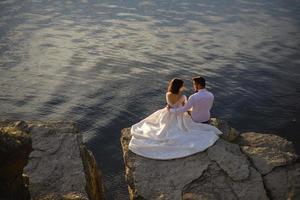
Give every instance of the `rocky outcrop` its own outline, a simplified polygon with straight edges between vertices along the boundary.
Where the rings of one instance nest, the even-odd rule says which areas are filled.
[[[296,163],[294,164],[280,167],[276,168],[268,174],[264,176],[264,180],[266,188],[269,193],[270,199],[275,200],[287,199],[291,200],[295,199],[300,199],[300,163]]]
[[[97,165],[91,152],[88,151],[82,142],[82,136],[73,123],[63,122],[49,123],[33,122],[28,125],[30,129],[32,140],[33,151],[30,155],[29,163],[24,170],[28,175],[30,179],[29,188],[33,199],[38,199],[59,197],[64,199],[68,198],[79,199],[84,199],[99,200],[104,199],[102,180],[100,171],[97,167]]]
[[[102,180],[102,174],[100,170],[98,169],[96,161],[93,155],[84,145],[80,145],[80,152],[83,163],[85,173],[86,181],[86,186],[85,188],[90,200],[104,200],[105,198],[103,181]]]
[[[16,122],[5,121],[0,123],[0,199],[16,199],[25,200],[30,199],[29,191],[27,186],[28,182],[28,178],[23,173],[23,167],[27,164],[29,155],[32,150],[31,145],[31,139],[28,130],[22,129],[24,124],[21,122]]]
[[[121,142],[123,150],[123,154],[125,165],[126,178],[130,195],[130,199],[134,200],[138,199],[147,200],[157,199],[166,200],[226,200],[287,199],[300,199],[300,177],[299,158],[293,150],[292,144],[286,140],[275,135],[255,133],[246,133],[240,134],[234,129],[228,126],[225,121],[214,119],[212,123],[224,132],[223,136],[211,147],[204,151],[184,158],[168,160],[155,160],[142,157],[135,154],[128,149],[128,145],[131,137],[129,128],[122,130]]]
[[[229,126],[227,122],[224,120],[219,119],[215,118],[212,118],[211,121],[211,125],[212,125],[218,128],[223,134],[219,136],[223,139],[232,142],[236,140],[239,136],[240,135],[238,131],[235,129]]]
[[[261,174],[263,178],[265,187],[269,195],[270,199],[275,200],[287,199],[291,200],[295,199],[300,199],[300,169],[299,156],[295,154],[295,152],[292,143],[276,135],[270,134],[264,134],[249,132],[241,134],[237,142],[241,145],[242,151],[246,154],[253,165]]]
[[[259,172],[264,175],[272,171],[275,167],[287,165],[294,163],[298,158],[295,152],[291,143],[284,139],[278,136],[271,134],[263,134],[250,132],[248,133],[243,133],[239,139],[238,143],[241,145],[242,150],[250,159]]]
[[[6,148],[7,152],[13,155],[17,155],[22,157],[22,164],[18,163],[18,169],[21,175],[24,167],[24,172],[27,176],[28,187],[32,199],[55,200],[89,200],[104,200],[104,190],[102,180],[101,173],[92,154],[84,145],[82,141],[82,136],[73,123],[65,122],[56,122],[48,123],[35,121],[35,122],[22,122],[10,122],[12,128],[3,129],[11,135],[21,135],[23,140],[18,139],[16,143],[16,151],[12,149]],[[25,199],[25,194],[20,194],[20,197],[12,198],[7,199]],[[23,153],[22,156],[18,154],[18,151]],[[13,174],[10,170],[7,174]],[[0,139],[6,138],[1,135]],[[13,130],[18,130],[17,134]],[[1,134],[3,132],[1,128]],[[14,156],[9,157],[14,158]]]

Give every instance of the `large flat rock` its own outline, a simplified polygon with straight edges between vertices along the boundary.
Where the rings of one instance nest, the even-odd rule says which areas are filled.
[[[208,155],[211,160],[217,162],[218,165],[234,180],[243,180],[248,178],[250,171],[249,166],[249,162],[247,158],[240,150],[239,146],[236,144],[231,143],[222,139],[221,139],[216,142],[216,144],[211,147],[207,150]]]
[[[32,151],[29,157],[28,164],[25,166],[24,171],[29,178],[29,189],[32,199],[70,199],[85,200],[89,199],[94,200],[100,200],[104,199],[103,187],[101,173],[91,152],[87,150],[82,141],[82,136],[76,127],[74,123],[68,122],[48,122],[50,123],[34,121],[35,122],[22,122],[23,124],[22,129],[27,130],[30,135],[32,142]]]
[[[81,139],[81,135],[76,133],[77,131],[72,123],[56,122],[58,123],[40,123],[37,122],[29,124],[31,131],[33,152],[30,155],[29,162],[24,171],[30,177],[30,191],[32,198],[37,198],[49,194],[64,194],[76,191],[84,196],[88,196],[85,190],[86,181],[85,178],[85,173],[80,155],[80,150],[79,148]]]
[[[291,199],[297,200],[300,199],[300,163],[297,163],[283,167],[279,167],[275,169],[264,177],[264,179],[267,191],[269,191],[270,196],[272,200],[276,200]]]
[[[299,159],[299,156],[295,154],[292,143],[283,138],[276,135],[270,134],[264,134],[251,132],[247,132],[240,135],[240,137],[238,142],[241,146],[242,151],[249,157],[251,161],[261,174],[265,175],[270,172],[276,167],[288,165],[295,162]]]
[[[130,128],[122,129],[121,141],[125,166],[126,178],[131,200],[152,200],[156,199],[167,200],[254,200],[258,199],[262,200],[269,199],[299,199],[300,188],[299,187],[299,156],[295,154],[292,143],[280,137],[270,134],[250,133],[240,134],[234,129],[228,126],[225,121],[214,119],[214,125],[221,129],[226,133],[216,143],[205,151],[183,158],[168,160],[158,160],[146,158],[135,154],[128,149],[128,147],[131,137]]]
[[[272,148],[277,149],[284,152],[294,152],[294,148],[292,143],[289,141],[285,139],[274,134],[261,133],[251,132],[246,132],[241,134],[240,135],[240,136],[237,143],[241,145],[242,146],[257,147],[261,147]]]
[[[191,183],[186,186],[183,191],[183,195],[182,199],[187,200],[205,200],[203,199],[212,200],[228,200],[251,199],[255,199],[264,200],[268,199],[266,192],[263,185],[263,181],[261,176],[254,168],[250,167],[249,177],[242,181],[235,181],[230,178],[216,163],[212,163],[209,167],[200,178],[198,178]]]

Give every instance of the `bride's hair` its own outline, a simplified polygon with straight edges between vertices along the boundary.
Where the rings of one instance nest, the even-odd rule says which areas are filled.
[[[172,79],[169,83],[168,88],[168,92],[170,92],[174,94],[178,94],[180,90],[181,87],[183,86],[184,82],[183,80],[176,78]]]

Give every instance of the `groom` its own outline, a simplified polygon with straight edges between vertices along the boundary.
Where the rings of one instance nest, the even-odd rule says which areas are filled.
[[[205,79],[202,77],[196,77],[194,78],[193,79],[193,86],[196,93],[190,96],[185,106],[175,109],[177,108],[170,109],[171,114],[172,113],[182,113],[186,112],[190,109],[192,109],[191,114],[191,116],[194,122],[200,123],[204,123],[209,124],[210,122],[210,108],[211,110],[213,104],[214,98],[213,94],[205,89],[205,84],[206,86]]]

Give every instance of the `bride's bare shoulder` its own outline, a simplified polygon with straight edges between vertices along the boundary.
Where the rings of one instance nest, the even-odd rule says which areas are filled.
[[[179,96],[176,94],[170,93],[172,92],[167,92],[166,95],[168,98],[175,98]]]
[[[176,94],[170,93],[172,92],[168,92],[167,91],[166,96],[172,98],[178,97],[178,95]]]

